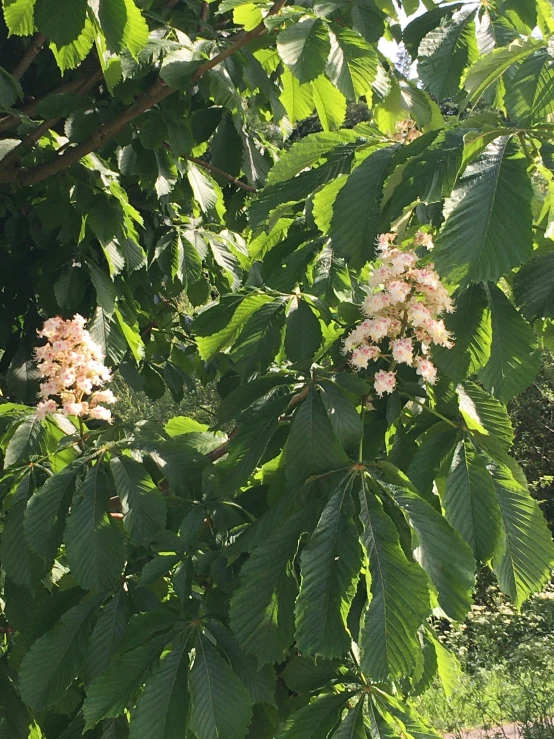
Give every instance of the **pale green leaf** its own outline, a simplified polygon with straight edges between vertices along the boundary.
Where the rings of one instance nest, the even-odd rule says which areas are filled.
[[[320,19],[308,18],[295,23],[279,33],[277,37],[277,48],[281,58],[301,84],[312,81],[324,72],[330,49],[329,34],[326,24]]]

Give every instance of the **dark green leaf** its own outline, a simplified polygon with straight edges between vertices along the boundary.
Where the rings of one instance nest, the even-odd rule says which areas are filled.
[[[292,302],[286,320],[285,352],[288,358],[294,363],[311,362],[322,341],[322,334],[319,320],[307,302],[299,298],[295,298]]]
[[[121,501],[124,517],[123,522],[132,543],[138,545],[146,539],[150,539],[161,529],[165,528],[166,514],[166,506],[163,497],[142,465],[129,457],[113,457],[110,463],[110,467],[114,480],[117,493]]]
[[[61,47],[75,41],[81,33],[85,24],[87,9],[87,0],[36,0],[35,9],[35,23],[39,30],[52,42]]]

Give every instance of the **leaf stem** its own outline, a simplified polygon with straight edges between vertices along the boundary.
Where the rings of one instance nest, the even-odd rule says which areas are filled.
[[[458,429],[462,427],[458,424],[453,421],[430,407],[413,396],[407,393],[401,392],[400,395],[409,398],[412,402],[416,404],[423,409],[434,415],[452,427]]]

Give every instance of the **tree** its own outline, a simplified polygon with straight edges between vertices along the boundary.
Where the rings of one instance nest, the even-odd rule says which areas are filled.
[[[1,447],[2,451],[0,729],[10,737],[172,739],[435,736],[410,708],[408,698],[426,689],[436,670],[447,683],[455,665],[433,632],[433,616],[461,620],[469,607],[476,565],[492,566],[501,588],[519,605],[547,581],[554,559],[550,535],[510,449],[514,435],[504,404],[534,381],[541,347],[552,341],[553,71],[549,40],[554,22],[548,2],[499,0],[493,8],[424,2],[426,10],[402,29],[390,0],[293,5],[235,0],[207,3],[118,0],[3,0],[4,26],[0,50],[2,222],[0,296]],[[197,383],[216,383],[221,400],[213,427],[177,416],[163,427],[147,421],[127,434],[120,425],[37,410],[37,331],[48,318],[86,317],[91,337],[128,384],[158,399],[168,387],[177,400]],[[397,69],[376,46],[383,36],[398,40],[417,65],[417,80]],[[435,306],[427,319],[406,306],[397,327],[375,274],[386,275],[387,299]],[[399,271],[406,287],[392,285],[391,231],[402,258],[421,262]],[[351,103],[367,105],[369,121],[343,127]],[[303,136],[290,134],[315,112],[323,130]],[[373,324],[357,332],[363,301],[370,320],[387,320],[384,338]],[[409,352],[433,341],[433,365]],[[451,296],[455,309],[442,327],[438,304],[447,309]],[[403,12],[414,15],[419,3],[403,0]],[[380,343],[368,350],[360,331]]]

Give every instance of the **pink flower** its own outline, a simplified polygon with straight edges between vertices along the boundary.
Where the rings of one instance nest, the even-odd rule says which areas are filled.
[[[393,372],[389,372],[381,370],[374,375],[374,387],[377,394],[381,397],[385,393],[392,393],[396,386],[396,374]]]
[[[413,361],[413,347],[412,340],[408,338],[401,338],[391,342],[393,359],[397,362],[402,363],[411,364]]]
[[[422,245],[430,251],[434,248],[434,242],[433,244],[432,236],[421,231],[418,231],[415,236],[414,240],[417,245]]]
[[[111,421],[112,415],[110,410],[102,406],[97,406],[90,409],[89,414],[90,418],[100,420]]]
[[[104,390],[97,391],[92,395],[92,399],[91,401],[93,405],[97,403],[106,403],[111,404],[116,403],[117,399],[109,388]]]
[[[430,360],[426,358],[420,356],[416,358],[416,373],[422,377],[427,383],[431,384],[435,384],[436,380],[437,370]]]
[[[400,303],[404,302],[410,293],[412,289],[410,285],[405,282],[397,280],[393,280],[388,283],[387,288],[388,294],[390,297],[390,303]]]
[[[53,413],[57,410],[57,403],[53,400],[45,400],[47,401],[37,403],[37,418],[40,420],[44,420],[47,415]]]

